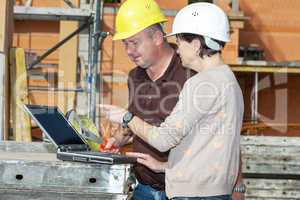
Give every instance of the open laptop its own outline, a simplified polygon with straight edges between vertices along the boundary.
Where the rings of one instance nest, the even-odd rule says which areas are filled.
[[[73,161],[90,163],[109,164],[109,165],[116,164],[131,164],[136,163],[136,158],[130,157],[116,153],[96,152],[91,151],[87,143],[81,135],[76,131],[65,117],[61,111],[55,106],[29,105],[25,105],[25,109],[31,116],[44,133],[51,141],[55,145],[57,149],[57,158],[61,160],[68,161]]]

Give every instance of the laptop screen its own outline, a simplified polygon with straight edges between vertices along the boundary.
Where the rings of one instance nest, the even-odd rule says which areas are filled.
[[[36,105],[26,105],[27,108],[32,116],[43,130],[47,136],[48,135],[58,146],[62,145],[77,144],[85,144],[83,140],[79,137],[77,133],[71,126],[67,121],[63,115],[58,109],[57,107],[53,107]]]

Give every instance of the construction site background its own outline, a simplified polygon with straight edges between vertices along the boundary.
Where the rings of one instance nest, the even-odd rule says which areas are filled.
[[[228,64],[237,65],[248,59],[278,62],[286,61],[291,62],[300,60],[300,47],[296,41],[300,41],[300,29],[299,16],[300,1],[290,0],[274,0],[270,1],[250,0],[239,0],[239,12],[232,12],[230,5],[231,1],[221,0],[217,1],[227,12],[231,18],[232,35],[231,42],[226,46],[223,56]],[[297,104],[300,100],[300,96],[298,92],[299,78],[299,72],[290,74],[259,73],[259,82],[266,81],[267,86],[259,91],[258,96],[259,101],[258,112],[263,119],[265,124],[271,124],[282,123],[283,119],[288,124],[295,124],[296,128],[284,127],[284,130],[276,128],[261,131],[254,131],[254,134],[279,135],[277,134],[300,135],[297,127],[300,117],[300,112]],[[101,76],[104,81],[104,90],[99,93],[105,103],[117,104],[126,107],[128,98],[127,87],[127,74],[135,65],[129,61],[121,41],[112,41],[111,35],[103,41],[101,61],[102,71]],[[29,53],[38,56],[62,39],[62,30],[64,26],[60,21],[15,20],[13,43],[13,47],[22,47]],[[74,63],[87,65],[88,55],[87,31],[79,34],[74,46],[78,45],[78,57],[70,56],[66,53],[61,55],[67,49],[59,49],[49,55],[29,78],[29,86],[36,86],[57,87],[60,81],[68,77],[61,77],[57,73],[59,67],[60,59],[74,59]],[[244,93],[245,101],[245,122],[251,121],[251,99],[253,94],[254,72],[236,72]],[[58,105],[57,92],[29,90],[29,102],[36,104]],[[166,31],[169,32],[176,11],[188,4],[188,0],[174,0],[170,1],[158,0],[159,5],[167,14],[169,20],[166,26]],[[114,32],[114,24],[116,13],[119,3],[108,3],[104,5],[103,22],[103,31]],[[66,3],[62,0],[32,0],[32,7],[66,7]],[[73,106],[78,108],[78,112],[85,113],[86,101],[82,100],[87,97],[83,95]],[[275,102],[279,89],[286,89],[286,98],[279,102]],[[257,56],[242,57],[241,53],[245,53],[244,49],[248,50],[253,48]],[[87,8],[90,1],[80,0],[80,8]],[[280,105],[286,108],[275,112],[274,105]],[[76,84],[82,84],[83,79],[77,74]],[[16,5],[24,5],[25,0],[16,0]],[[76,66],[67,66],[71,69]]]
[[[57,149],[46,140],[42,141],[42,132],[23,110],[25,103],[35,104],[56,105],[65,112],[73,108],[80,114],[89,114],[90,87],[90,78],[94,73],[87,71],[93,66],[101,67],[101,71],[98,75],[96,96],[100,102],[115,104],[126,107],[128,98],[127,87],[127,74],[135,65],[129,61],[121,41],[113,42],[111,36],[106,37],[100,49],[98,63],[91,62],[96,51],[92,50],[90,41],[98,34],[113,33],[116,14],[122,0],[107,0],[104,5],[102,26],[103,30],[85,29],[49,55],[40,64],[39,60],[50,52],[75,30],[92,21],[93,26],[99,22],[95,16],[95,8],[103,7],[90,4],[94,2],[99,3],[103,0],[0,0],[0,82],[4,84],[0,85],[0,126],[2,130],[0,134],[0,151],[0,200],[47,199],[73,200],[80,199],[96,200],[101,199],[122,200],[130,198],[130,183],[134,180],[129,176],[129,166],[62,162],[56,158]],[[300,0],[203,0],[219,4],[228,13],[232,32],[231,41],[225,48],[223,56],[237,77],[243,91],[245,102],[245,114],[241,140],[241,152],[243,181],[247,188],[245,196],[246,200],[296,200],[300,199],[300,124],[299,93],[300,57],[299,34]],[[194,0],[157,0],[170,21],[166,25],[166,32],[170,32],[172,21],[177,11]],[[95,122],[104,127],[104,135],[112,133],[117,129],[98,115]],[[102,79],[104,83],[101,88]]]

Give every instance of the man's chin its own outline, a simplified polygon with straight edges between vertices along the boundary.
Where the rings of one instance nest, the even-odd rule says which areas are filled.
[[[150,67],[151,65],[143,63],[145,62],[140,62],[142,61],[137,59],[132,61],[138,66],[144,69],[146,69]]]
[[[150,65],[137,65],[144,69],[146,69],[150,67]]]

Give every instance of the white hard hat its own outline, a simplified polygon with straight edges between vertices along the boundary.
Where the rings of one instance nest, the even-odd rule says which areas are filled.
[[[206,44],[215,42],[210,38],[225,42],[230,42],[230,33],[228,17],[227,16],[222,9],[215,5],[211,3],[199,2],[201,3],[196,3],[190,4],[179,11],[175,17],[172,28],[172,33],[168,34],[167,36],[183,33],[189,33],[196,34],[204,36]],[[211,45],[214,46],[214,44]]]

